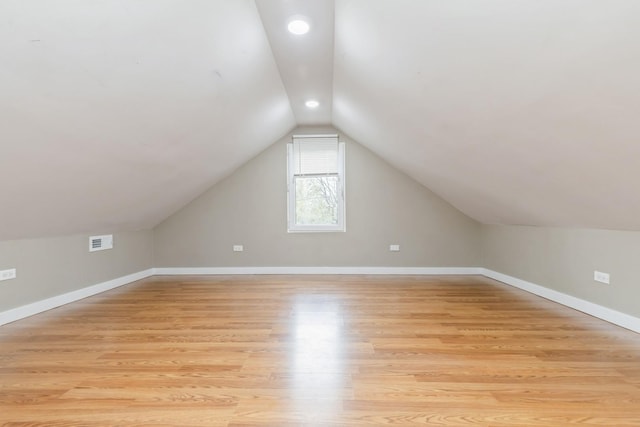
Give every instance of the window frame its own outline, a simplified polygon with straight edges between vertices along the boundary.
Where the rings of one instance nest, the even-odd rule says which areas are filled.
[[[287,143],[287,230],[289,233],[320,232],[346,232],[346,227],[345,215],[346,209],[345,161],[345,143],[339,140],[338,134],[319,134],[317,135],[293,135],[291,142]],[[296,182],[295,178],[298,176],[310,176],[308,175],[299,175],[295,174],[293,165],[294,159],[294,141],[297,139],[310,139],[313,138],[335,138],[337,142],[338,152],[338,169],[337,173],[338,183],[338,204],[337,208],[338,212],[337,224],[309,224],[303,225],[295,223],[296,213]]]

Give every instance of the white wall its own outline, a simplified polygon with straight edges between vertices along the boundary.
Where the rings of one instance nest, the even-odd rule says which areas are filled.
[[[427,189],[393,167],[353,140],[341,135],[346,144],[346,233],[288,233],[286,219],[286,143],[291,139],[289,135],[270,147],[155,228],[155,267],[343,266],[420,267],[444,267],[479,266],[480,226]],[[298,128],[292,134],[315,133],[340,133],[333,128]],[[233,244],[244,244],[244,252],[232,252]],[[401,252],[389,252],[389,244],[400,244]]]
[[[114,233],[114,249],[89,253],[88,249],[89,235],[76,235],[42,239],[0,241],[0,270],[17,268],[17,278],[0,282],[0,313],[12,309],[128,275],[153,268],[153,249],[152,244],[153,236],[151,231]]]
[[[485,225],[482,229],[482,246],[481,250],[483,267],[597,304],[636,317],[640,317],[640,232],[587,229]],[[611,284],[608,285],[593,281],[594,270],[610,273]]]

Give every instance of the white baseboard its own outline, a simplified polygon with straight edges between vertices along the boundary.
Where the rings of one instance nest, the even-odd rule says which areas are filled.
[[[325,274],[350,275],[482,275],[526,291],[633,331],[640,333],[640,318],[623,313],[517,278],[488,269],[475,267],[203,267],[201,268],[153,268],[118,278],[23,306],[0,313],[0,325],[9,323],[103,292],[155,275],[280,275],[293,274],[304,275]]]
[[[289,274],[302,275],[328,274],[343,275],[452,275],[477,275],[481,274],[482,268],[466,267],[198,267],[192,268],[155,268],[155,275],[285,275]]]
[[[517,278],[491,270],[482,268],[480,274],[504,283],[550,300],[593,316],[638,333],[640,333],[640,318],[639,318],[575,297]]]
[[[480,275],[482,269],[478,268],[448,267],[205,267],[203,268],[153,268],[104,282],[74,291],[5,311],[0,313],[0,326],[12,322],[82,299],[155,275],[256,275],[295,274],[302,275],[323,274],[404,275]]]
[[[146,270],[128,275],[94,285],[74,291],[29,304],[2,312],[0,312],[0,325],[2,325],[22,319],[54,308],[110,290],[153,275],[154,268]]]

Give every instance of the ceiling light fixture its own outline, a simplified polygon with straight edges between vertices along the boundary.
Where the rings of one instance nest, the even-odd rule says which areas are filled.
[[[302,35],[307,33],[310,29],[310,24],[306,20],[299,18],[295,18],[290,21],[289,22],[287,27],[290,32],[297,35]]]
[[[312,100],[307,100],[305,103],[306,107],[313,109],[317,108],[319,106],[319,102],[316,100],[310,99]]]

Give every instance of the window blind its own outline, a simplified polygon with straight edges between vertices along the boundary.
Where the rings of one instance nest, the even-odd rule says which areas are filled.
[[[337,174],[339,162],[338,159],[338,137],[314,137],[310,138],[298,137],[294,137],[293,142],[293,157],[294,175],[316,175]]]

